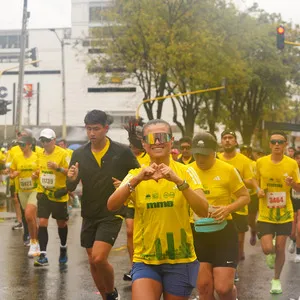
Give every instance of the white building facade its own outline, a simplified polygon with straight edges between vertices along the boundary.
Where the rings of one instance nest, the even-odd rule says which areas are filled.
[[[51,30],[47,29],[29,29],[26,48],[27,53],[36,46],[38,52],[39,66],[25,65],[24,85],[32,86],[32,95],[27,98],[25,93],[22,103],[22,126],[58,126],[62,124],[62,48],[59,39],[63,40],[64,44],[65,62],[66,121],[67,126],[83,126],[83,119],[86,113],[93,109],[101,109],[111,114],[115,118],[110,130],[111,138],[121,142],[127,142],[127,136],[122,126],[129,116],[134,116],[137,107],[143,99],[143,94],[137,85],[129,80],[121,82],[117,80],[105,85],[99,85],[97,77],[88,73],[86,65],[89,59],[93,55],[92,41],[90,37],[91,28],[106,26],[105,20],[101,18],[101,11],[110,5],[111,1],[72,0],[72,28],[56,28]],[[13,125],[16,111],[16,98],[18,82],[18,54],[20,50],[20,31],[12,30],[0,31],[0,71],[15,67],[17,68],[6,71],[0,78],[0,96],[2,100],[14,101],[9,107],[12,111],[8,112],[6,116],[0,116],[0,124]],[[172,120],[173,111],[170,101],[165,101],[163,113],[163,118],[168,121]],[[140,111],[141,116],[148,120],[142,107]]]

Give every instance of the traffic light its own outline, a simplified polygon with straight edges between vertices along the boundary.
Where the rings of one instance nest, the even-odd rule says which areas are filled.
[[[0,100],[0,115],[6,115],[7,113],[8,112],[12,110],[10,109],[9,109],[6,107],[12,103],[12,101],[10,101]]]
[[[283,26],[281,25],[277,27],[277,49],[282,50],[284,49],[285,36],[284,33],[285,35],[285,30]]]
[[[38,56],[37,49],[36,47],[31,49],[27,52],[27,58],[29,58],[33,61],[34,61],[38,60]],[[32,64],[34,67],[38,67],[40,65],[38,64],[40,63],[36,62]]]

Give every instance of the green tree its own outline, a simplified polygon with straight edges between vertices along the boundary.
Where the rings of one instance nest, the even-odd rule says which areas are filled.
[[[280,111],[277,108],[289,107],[283,103],[286,99],[287,89],[287,82],[291,77],[291,66],[285,63],[285,57],[290,55],[289,51],[282,53],[277,50],[275,45],[276,37],[276,26],[280,21],[280,16],[272,14],[268,14],[254,6],[249,12],[257,14],[255,18],[250,15],[240,15],[240,33],[247,32],[243,37],[240,44],[240,50],[244,59],[247,63],[248,77],[246,83],[243,87],[233,84],[228,99],[224,103],[230,114],[230,120],[224,123],[240,131],[243,137],[244,143],[249,144],[253,133],[255,129],[264,115],[269,115],[271,106],[273,112]]]

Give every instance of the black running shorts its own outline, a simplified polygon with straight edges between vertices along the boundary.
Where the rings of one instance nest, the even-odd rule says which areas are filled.
[[[228,223],[224,229],[219,231],[206,233],[200,232],[195,232],[195,231],[192,225],[194,240],[194,245],[197,257],[201,266],[201,262],[205,262],[210,264],[214,267],[227,267],[236,268],[238,260],[238,234],[235,226],[231,220],[228,221]]]
[[[125,219],[134,219],[135,208],[131,207],[126,207]]]
[[[250,195],[250,203],[248,205],[248,213],[251,214],[256,214],[258,212],[259,208],[259,199],[257,195],[258,194],[252,194],[254,195]]]
[[[38,193],[37,196],[37,207],[38,205],[37,216],[40,218],[50,219],[49,218],[51,214],[53,218],[57,220],[68,220],[69,216],[68,215],[68,202],[57,202],[49,200],[47,196],[46,195],[42,193]]]
[[[92,219],[83,218],[81,232],[81,246],[85,248],[92,248],[95,241],[101,241],[109,244],[113,246],[117,238],[122,225],[122,219],[118,217],[114,216],[109,216],[104,218],[96,220]]]
[[[292,222],[283,223],[283,224],[270,223],[258,221],[257,224],[257,235],[259,239],[263,236],[265,235],[272,234],[273,236],[277,235],[277,236],[281,235],[290,236],[292,228]]]
[[[290,198],[292,199],[293,209],[295,213],[299,210],[300,210],[300,199],[294,198]]]
[[[248,231],[248,215],[241,215],[236,213],[232,213],[232,215],[233,221],[237,229],[238,233],[244,233]]]

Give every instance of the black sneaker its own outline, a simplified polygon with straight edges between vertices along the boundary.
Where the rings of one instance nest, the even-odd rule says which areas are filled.
[[[59,264],[66,264],[68,260],[67,249],[67,247],[60,247],[60,253],[59,260]]]
[[[18,223],[18,224],[13,226],[12,229],[12,230],[16,230],[23,229],[23,224],[22,223]]]
[[[23,245],[29,247],[30,245],[30,238],[31,237],[28,236],[24,237],[23,243],[25,244]]]
[[[130,270],[129,272],[124,274],[123,276],[123,280],[126,281],[132,281],[131,272]]]
[[[107,293],[106,296],[106,300],[121,300],[121,298],[116,288],[113,289],[115,290],[111,293]]]

